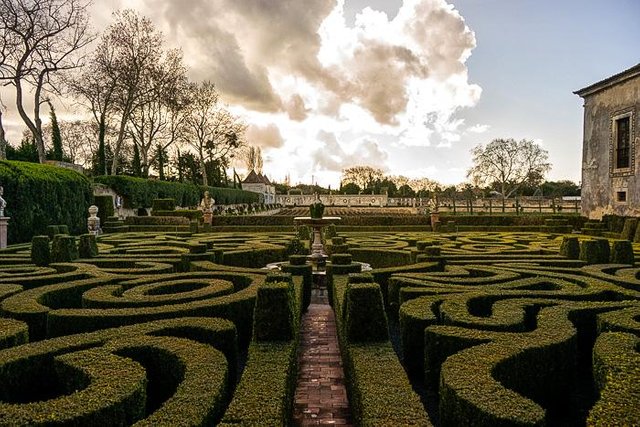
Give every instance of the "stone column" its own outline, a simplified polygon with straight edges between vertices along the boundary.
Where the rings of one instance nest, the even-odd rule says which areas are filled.
[[[11,217],[6,217],[2,216],[1,218],[0,216],[0,249],[3,249],[7,247],[7,235],[8,222],[10,218]]]

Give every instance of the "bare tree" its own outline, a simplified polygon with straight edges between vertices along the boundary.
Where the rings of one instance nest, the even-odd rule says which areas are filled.
[[[91,120],[77,120],[75,121],[60,121],[59,126],[63,144],[63,152],[72,162],[88,168],[97,152],[97,140],[98,126]],[[48,143],[48,136],[51,135],[51,123],[47,123],[43,128],[43,133]]]
[[[15,87],[17,111],[33,135],[40,163],[45,161],[45,154],[40,113],[40,107],[46,100],[46,92],[57,91],[56,76],[62,71],[80,67],[79,51],[93,40],[93,36],[90,32],[86,10],[89,4],[82,0],[0,0],[0,37],[3,41],[0,50],[2,54],[0,65],[0,80]],[[33,103],[33,112],[30,116],[25,109],[25,89],[32,89]]]
[[[182,62],[182,56],[180,50],[174,50],[168,52],[163,62],[158,65],[153,76],[153,82],[144,82],[150,86],[140,99],[131,115],[128,128],[129,134],[140,152],[142,175],[147,176],[149,171],[151,148],[158,148],[158,152],[163,152],[177,140],[181,125],[184,121],[184,111],[187,103],[185,93],[187,86],[186,69]]]
[[[229,156],[245,144],[244,135],[247,127],[245,123],[220,105],[218,93],[212,82],[204,82],[199,85],[193,85],[190,89],[190,101],[185,120],[185,141],[195,149],[200,160],[203,177],[203,184],[208,185],[206,170],[206,162],[224,161]]]
[[[89,110],[96,124],[98,130],[97,135],[98,142],[96,151],[97,167],[98,174],[107,175],[106,148],[106,136],[111,117],[115,112],[115,92],[118,84],[116,75],[108,72],[112,59],[113,47],[108,45],[103,38],[88,61],[87,66],[83,67],[82,72],[69,75],[65,81],[68,90],[83,106]]]
[[[368,166],[352,166],[354,167],[347,168],[342,171],[341,184],[344,185],[349,183],[353,183],[357,185],[362,189],[370,188],[374,184],[376,180],[382,180],[384,175],[383,170]]]
[[[89,90],[74,90],[87,101],[102,130],[107,129],[109,120],[117,117],[117,137],[112,147],[113,159],[111,166],[111,174],[115,174],[118,169],[125,140],[131,133],[132,116],[152,100],[160,88],[166,88],[175,74],[165,72],[168,64],[178,63],[182,68],[181,61],[174,61],[181,56],[173,50],[167,53],[163,50],[164,38],[149,19],[132,10],[114,12],[114,21],[104,33],[91,61],[91,68],[94,74],[93,85]]]
[[[498,185],[501,190],[504,211],[505,199],[511,196],[525,183],[541,183],[544,179],[544,175],[552,168],[548,160],[548,152],[532,141],[526,140],[515,141],[514,139],[495,139],[485,146],[481,145],[475,147],[472,151],[474,165],[467,173],[467,177],[477,184],[483,185],[494,184]]]

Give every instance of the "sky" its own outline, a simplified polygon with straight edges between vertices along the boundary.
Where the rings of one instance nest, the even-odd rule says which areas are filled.
[[[358,164],[382,168],[386,173],[414,178],[427,177],[448,185],[463,182],[472,162],[470,149],[496,138],[531,139],[548,151],[553,168],[547,178],[580,181],[582,138],[582,100],[571,92],[640,63],[637,44],[640,39],[640,1],[630,0],[191,0],[94,0],[91,10],[93,26],[100,32],[110,23],[112,11],[130,7],[149,17],[164,34],[169,47],[182,47],[191,80],[213,80],[230,110],[247,120],[247,142],[263,149],[265,174],[279,183],[289,174],[292,184],[303,183],[337,187],[342,169]],[[5,91],[2,98],[8,109],[5,120],[11,142],[18,143],[21,124]],[[63,120],[72,103],[59,99],[58,114]]]

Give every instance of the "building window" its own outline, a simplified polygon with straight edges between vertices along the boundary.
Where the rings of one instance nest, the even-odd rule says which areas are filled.
[[[617,191],[616,194],[616,201],[620,203],[626,203],[627,199],[627,192],[625,191]]]
[[[625,169],[630,167],[630,151],[631,145],[630,120],[630,116],[615,119],[615,128],[614,126],[615,138],[614,140],[615,144],[615,165],[616,169]]]
[[[635,172],[635,112],[634,107],[616,111],[611,115],[610,128],[609,155],[609,167],[611,177],[617,177],[632,176]]]

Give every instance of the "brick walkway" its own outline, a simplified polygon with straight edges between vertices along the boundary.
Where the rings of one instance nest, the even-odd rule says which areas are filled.
[[[294,422],[300,426],[330,425],[341,426],[352,426],[348,400],[344,383],[344,378],[336,330],[335,318],[332,308],[328,305],[326,296],[314,296],[308,310],[303,317],[300,351],[298,356],[299,366],[298,382],[295,395],[294,414]]]

